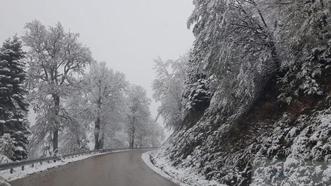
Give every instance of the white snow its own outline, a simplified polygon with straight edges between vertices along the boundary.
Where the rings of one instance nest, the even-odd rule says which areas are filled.
[[[126,150],[116,150],[118,151],[114,151],[102,153],[93,153],[91,154],[81,155],[77,157],[68,158],[58,161],[55,162],[51,161],[51,163],[43,162],[41,166],[39,163],[35,163],[33,168],[30,164],[25,166],[23,172],[20,167],[15,168],[13,173],[11,174],[9,169],[0,171],[0,175],[5,179],[8,181],[11,181],[25,177],[35,173],[41,172],[49,169],[65,165],[69,163],[89,158],[89,157],[96,156],[104,154],[120,152],[128,151]]]
[[[0,154],[0,164],[4,163],[8,163],[12,162],[7,156]]]
[[[10,72],[10,69],[6,67],[2,68],[2,71]]]
[[[327,110],[317,112],[309,117],[302,115],[301,118],[297,119],[299,123],[288,132],[286,139],[287,141],[291,141],[291,147],[288,149],[289,153],[284,162],[282,161],[268,162],[268,159],[260,159],[266,163],[264,163],[253,168],[255,171],[253,172],[252,185],[267,185],[267,183],[271,183],[271,185],[330,185],[331,181],[331,166],[329,149],[331,149],[329,144],[331,127],[331,109],[325,109]],[[285,131],[285,128],[276,128],[273,133],[277,137],[281,136],[279,131]],[[279,138],[270,138],[274,143],[279,143]],[[254,161],[260,161],[258,156]],[[270,149],[274,148],[273,146],[268,148]]]
[[[24,150],[22,146],[16,146],[15,149],[15,151],[24,151]]]
[[[10,186],[9,182],[8,184],[0,175],[0,186]]]
[[[215,181],[210,181],[205,179],[203,176],[199,175],[188,168],[180,168],[171,166],[169,162],[166,158],[161,157],[157,157],[157,160],[153,164],[151,160],[151,157],[156,159],[155,155],[157,151],[148,151],[150,152],[143,153],[141,158],[142,158],[146,165],[148,166],[154,171],[161,176],[181,186],[225,186],[222,184],[220,184]]]

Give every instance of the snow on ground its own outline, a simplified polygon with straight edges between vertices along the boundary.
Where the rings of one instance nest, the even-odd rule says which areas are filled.
[[[198,174],[194,172],[188,168],[180,168],[171,166],[170,161],[163,157],[156,156],[157,151],[148,151],[150,152],[143,153],[142,156],[143,161],[154,171],[161,176],[181,186],[202,186],[200,185],[207,186],[225,186],[221,184],[220,184],[215,181],[210,181],[205,179],[204,176]]]
[[[11,181],[25,177],[29,175],[47,170],[51,168],[53,168],[68,164],[68,163],[77,161],[89,158],[89,157],[96,156],[109,153],[114,153],[127,151],[129,150],[118,150],[114,151],[101,153],[96,153],[81,155],[76,157],[68,158],[58,161],[55,162],[51,161],[50,163],[44,162],[43,161],[41,166],[39,163],[35,163],[33,168],[30,164],[25,166],[23,172],[20,167],[15,168],[13,173],[11,174],[9,169],[0,171],[0,175],[7,181]]]
[[[7,156],[0,154],[0,164],[8,163],[12,162]]]
[[[10,184],[0,176],[0,186],[10,186]]]

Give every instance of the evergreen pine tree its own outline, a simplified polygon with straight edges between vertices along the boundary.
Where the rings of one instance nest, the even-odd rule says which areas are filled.
[[[13,157],[8,157],[13,160],[19,160],[27,158],[27,152],[26,148],[28,141],[27,136],[29,132],[27,128],[27,123],[26,114],[28,110],[28,105],[25,101],[26,90],[24,88],[24,82],[26,77],[26,73],[24,69],[25,64],[22,59],[24,58],[24,53],[22,49],[22,44],[18,37],[14,36],[13,38],[5,41],[0,49],[0,125],[0,137],[4,137],[4,134],[9,134],[13,141],[14,147]]]

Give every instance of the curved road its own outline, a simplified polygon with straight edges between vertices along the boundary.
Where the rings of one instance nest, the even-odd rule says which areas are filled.
[[[11,182],[11,186],[176,186],[176,185],[155,173],[142,161],[141,154],[147,151],[141,150],[133,150],[131,151],[114,153],[103,155],[95,156],[84,160],[78,161],[43,172],[31,175],[21,179],[15,180]]]

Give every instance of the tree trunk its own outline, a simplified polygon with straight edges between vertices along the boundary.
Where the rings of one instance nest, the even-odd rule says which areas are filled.
[[[97,150],[99,150],[101,145],[100,146],[100,141],[99,137],[100,133],[100,119],[98,116],[95,122],[94,136],[95,138],[95,145],[94,149]]]
[[[269,47],[271,51],[271,56],[274,63],[273,65],[270,65],[274,67],[274,72],[276,72],[276,73],[280,70],[281,66],[281,60],[278,54],[276,46],[274,40],[273,40],[269,43]]]
[[[101,133],[100,145],[100,149],[103,149],[104,147],[104,128],[103,131]]]
[[[4,132],[4,123],[1,123],[0,126],[0,137],[3,136]]]
[[[81,150],[82,148],[82,144],[80,138],[78,134],[78,131],[76,134],[76,142],[78,146],[78,149]]]
[[[102,146],[100,138],[101,125],[101,121],[100,117],[101,109],[102,99],[100,95],[97,101],[97,109],[98,107],[97,114],[97,118],[95,122],[95,128],[94,132],[95,138],[95,145],[94,149],[97,150],[101,149],[102,147],[100,146]],[[99,86],[99,88],[99,93],[101,90]]]
[[[5,128],[5,122],[6,124],[5,120],[6,116],[5,118],[5,112],[3,107],[1,110],[0,108],[0,121],[1,119],[0,126],[0,137],[4,135],[5,131],[4,132]]]
[[[135,123],[135,118],[132,119],[131,127],[131,131],[129,132],[131,132],[130,137],[130,148],[133,149],[134,148],[135,138],[135,125],[134,127]]]
[[[58,118],[60,107],[60,98],[57,94],[53,94],[54,105],[54,109],[53,128],[53,137],[52,141],[53,149],[53,153],[56,154],[58,153],[58,138],[59,128],[59,124],[57,120]]]
[[[1,115],[0,120],[3,120],[3,121],[1,121],[0,126],[0,137],[4,135],[4,128],[5,122],[2,122],[4,121],[4,117],[4,113],[0,113],[0,117]]]
[[[56,154],[58,153],[58,129],[54,129],[53,134],[53,142],[52,140],[53,148],[53,153]]]
[[[130,148],[133,149],[134,147],[134,132],[132,130],[131,137],[131,141]]]

